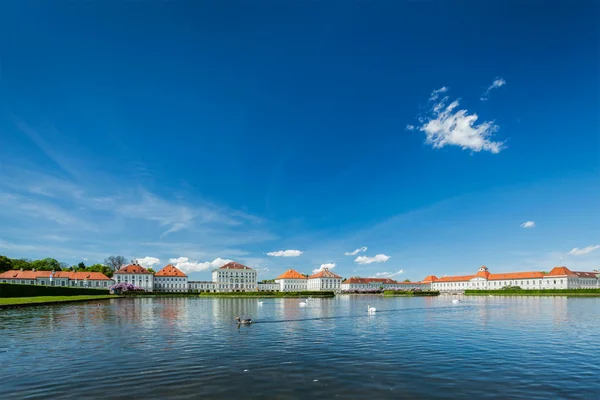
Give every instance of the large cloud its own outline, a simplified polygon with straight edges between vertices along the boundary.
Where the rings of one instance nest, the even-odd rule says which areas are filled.
[[[504,147],[504,143],[491,140],[492,135],[500,129],[493,121],[488,121],[477,124],[478,115],[474,113],[470,114],[466,109],[458,109],[459,100],[455,100],[448,104],[448,96],[439,99],[440,94],[449,91],[445,86],[432,92],[430,99],[433,104],[427,115],[419,118],[419,126],[407,125],[406,129],[410,131],[418,130],[426,134],[426,143],[432,145],[433,148],[442,148],[446,146],[456,146],[476,152],[487,151],[498,154]]]
[[[348,256],[352,256],[356,255],[360,252],[366,252],[368,248],[364,246],[363,246],[351,252],[345,252],[344,255]]]
[[[179,257],[177,258],[172,258],[168,261],[177,268],[184,272],[198,272],[215,269],[220,267],[232,261],[227,259],[217,258],[212,261],[200,262],[191,261],[186,257]]]
[[[361,264],[365,264],[378,263],[387,262],[391,257],[384,254],[378,254],[373,257],[361,256],[357,257],[354,261],[357,263]]]
[[[160,259],[158,258],[146,256],[146,257],[136,259],[139,265],[143,266],[145,268],[149,268],[159,263]]]

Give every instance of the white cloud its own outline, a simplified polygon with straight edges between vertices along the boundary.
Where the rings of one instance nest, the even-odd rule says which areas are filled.
[[[394,273],[386,272],[380,272],[376,273],[374,277],[377,278],[382,278],[380,277],[387,278],[391,278],[395,276],[403,274],[405,272],[401,269]]]
[[[412,131],[415,130],[415,126],[410,124],[407,124],[406,126],[406,130]]]
[[[144,268],[148,268],[159,263],[160,259],[158,258],[146,256],[146,257],[136,259],[139,265],[143,266]]]
[[[506,81],[502,78],[497,77],[493,82],[481,96],[480,99],[482,101],[487,101],[489,96],[489,92],[493,89],[503,87],[506,83]]]
[[[448,91],[448,88],[446,87],[442,87],[439,89],[437,89],[432,92],[430,98],[431,101],[438,99],[440,93],[444,93]]]
[[[449,145],[458,146],[464,150],[478,151],[488,151],[495,154],[500,152],[504,147],[504,142],[495,141],[491,140],[492,135],[500,129],[493,121],[487,121],[477,125],[478,116],[474,113],[470,114],[466,109],[458,110],[459,100],[455,100],[447,105],[448,96],[438,100],[439,94],[446,92],[448,88],[444,87],[433,92],[430,101],[435,101],[427,116],[418,118],[420,125],[416,127],[407,126],[407,130],[418,130],[426,134],[426,143],[431,145],[435,148],[442,148]]]
[[[330,270],[335,268],[336,267],[336,263],[325,263],[320,265],[320,267],[316,269],[313,269],[313,274],[315,274],[324,270],[325,269],[326,269]]]
[[[268,252],[267,254],[268,256],[277,257],[296,257],[300,256],[303,252],[298,250],[279,250],[281,251]]]
[[[594,251],[598,249],[600,249],[600,245],[593,245],[583,248],[574,248],[567,254],[571,255],[578,256],[587,254]]]
[[[387,262],[391,257],[384,254],[377,254],[377,255],[373,257],[361,256],[357,257],[354,261],[357,263],[362,264],[369,264],[374,263]]]
[[[352,256],[356,255],[360,252],[366,252],[368,248],[364,246],[362,247],[357,249],[351,252],[345,252],[344,255],[348,256]]]
[[[179,269],[184,272],[199,272],[218,268],[232,261],[227,259],[217,258],[212,261],[202,262],[198,262],[190,261],[187,257],[169,258],[169,262]]]
[[[520,227],[525,228],[532,228],[536,226],[535,222],[533,221],[526,221],[520,225]]]

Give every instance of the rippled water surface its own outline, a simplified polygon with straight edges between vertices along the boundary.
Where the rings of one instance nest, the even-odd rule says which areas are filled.
[[[397,298],[339,296],[334,299],[313,299],[305,309],[298,306],[299,299],[266,299],[261,307],[255,299],[167,298],[115,299],[106,302],[37,307],[0,311],[0,331],[1,399],[46,398],[59,399],[112,398],[234,399],[359,398],[381,399],[462,398],[579,398],[600,399],[600,298],[468,297],[453,305],[449,296],[433,298]],[[232,319],[237,315],[254,318],[256,324],[238,327]],[[376,315],[367,315],[367,303],[378,308]]]

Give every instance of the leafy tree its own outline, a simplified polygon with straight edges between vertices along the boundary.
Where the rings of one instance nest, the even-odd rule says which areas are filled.
[[[105,259],[104,264],[108,266],[111,270],[116,271],[118,270],[126,264],[126,260],[125,257],[121,256],[110,256]]]
[[[33,269],[31,260],[27,259],[13,259],[12,262],[13,269],[18,269],[29,270]]]
[[[60,263],[56,260],[52,258],[45,258],[47,259],[40,260],[36,260],[31,263],[32,268],[34,268],[37,270],[49,271],[54,270],[60,270]]]
[[[4,272],[13,269],[13,260],[5,256],[0,256],[0,272]]]
[[[77,269],[84,269],[85,271],[86,266],[84,262],[80,262],[77,267],[79,268]]]
[[[410,282],[410,279],[406,279],[402,282]]]
[[[101,264],[95,264],[93,265],[85,268],[85,271],[90,272],[98,272],[102,273],[108,277],[110,277],[109,278],[113,276],[113,272],[109,266]]]
[[[156,272],[151,268],[147,268],[147,271],[153,274]]]
[[[61,270],[65,270],[69,269],[69,267],[67,263],[63,262],[62,261],[59,265]]]

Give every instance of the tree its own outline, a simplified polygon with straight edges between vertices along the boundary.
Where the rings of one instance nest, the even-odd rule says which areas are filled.
[[[67,263],[63,262],[62,261],[59,265],[61,270],[65,270],[69,269],[69,267]]]
[[[85,271],[86,266],[84,262],[80,262],[78,265],[78,269],[84,269]]]
[[[102,264],[95,264],[86,268],[85,267],[85,271],[92,272],[98,272],[102,273],[108,277],[110,277],[109,278],[113,276],[113,272],[110,267],[107,266]]]
[[[109,257],[105,259],[104,264],[108,266],[111,270],[116,271],[126,264],[126,260],[125,257],[121,256],[109,256]]]
[[[13,258],[12,263],[13,268],[18,270],[21,269],[25,270],[29,270],[33,269],[31,260],[27,259],[14,259]]]
[[[4,272],[13,269],[13,260],[5,256],[0,256],[0,272]]]
[[[410,279],[406,279],[402,282],[406,282],[409,283],[410,281]]]
[[[147,271],[153,274],[156,272],[151,268],[147,268]]]
[[[40,260],[36,260],[32,262],[31,261],[31,266],[37,270],[47,271],[56,270],[60,270],[60,264],[57,260],[50,258],[45,258],[47,259]]]

